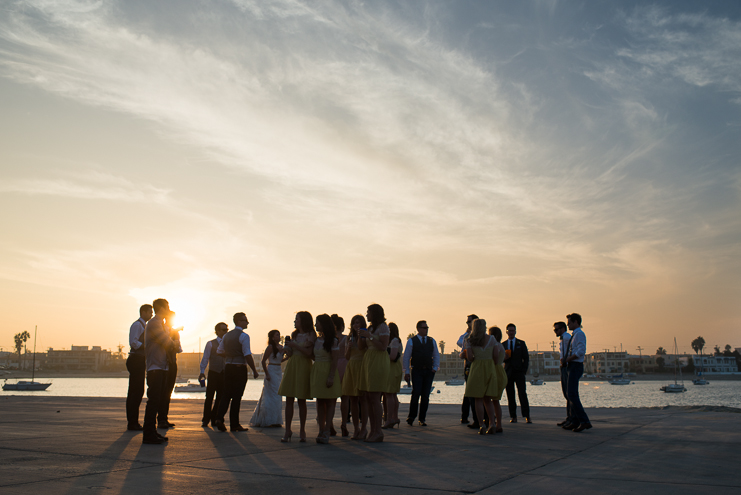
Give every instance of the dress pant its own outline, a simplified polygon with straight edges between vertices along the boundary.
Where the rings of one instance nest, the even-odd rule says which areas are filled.
[[[146,361],[144,355],[136,354],[131,354],[126,361],[126,367],[130,374],[129,379],[126,403],[126,410],[127,422],[129,427],[134,427],[139,425],[139,411],[145,389],[146,369]]]
[[[573,420],[572,416],[571,407],[568,398],[568,368],[565,366],[560,368],[562,393],[567,402],[566,405],[566,417],[569,422]]]
[[[167,371],[163,370],[151,370],[147,372],[146,382],[147,380],[147,401],[144,418],[143,431],[144,439],[152,439],[157,437],[156,424],[157,415],[164,397],[167,378]]]
[[[163,395],[163,399],[160,405],[157,418],[158,424],[165,424],[169,422],[168,418],[171,396],[176,382],[178,371],[176,363],[168,362],[168,368],[166,376],[165,389]]]
[[[526,391],[526,381],[525,372],[512,369],[507,372],[508,381],[506,389],[510,417],[515,418],[517,417],[517,405],[515,399],[515,385],[516,385],[522,416],[528,418],[530,417],[529,403]]]
[[[461,407],[461,420],[465,422],[468,420],[469,413],[472,409],[473,414],[474,422],[476,422],[476,416],[475,407],[471,400],[466,396],[464,395]],[[468,361],[466,361],[464,371],[464,379],[467,383],[468,378],[470,369],[470,365]]]
[[[579,395],[579,381],[582,375],[583,375],[584,367],[583,363],[571,361],[567,366],[568,373],[567,386],[567,393],[570,409],[572,422],[585,423],[590,423],[589,419],[581,403]]]
[[[202,423],[208,423],[218,417],[219,405],[224,396],[224,372],[217,372],[209,370],[207,378],[206,395]]]
[[[430,395],[435,373],[432,369],[421,369],[413,367],[411,371],[412,391],[408,419],[412,421],[417,417],[417,412],[419,407],[419,420],[425,423],[429,400]],[[419,403],[421,397],[421,406]]]
[[[247,365],[242,365],[226,364],[224,374],[224,398],[219,401],[219,407],[217,419],[223,422],[227,411],[230,407],[231,400],[231,408],[229,411],[229,419],[231,428],[239,425],[239,414],[242,398],[247,381]]]

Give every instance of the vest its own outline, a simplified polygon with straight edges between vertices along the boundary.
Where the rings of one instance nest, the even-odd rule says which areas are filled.
[[[241,342],[240,344],[239,339],[243,332],[243,329],[236,328],[231,330],[224,336],[223,341],[225,353],[225,357],[235,358],[233,357],[240,358],[238,357],[244,358]]]
[[[421,343],[421,337],[418,335],[412,339],[411,368],[428,369],[432,369],[433,363],[433,340],[428,335],[426,344]]]
[[[225,358],[217,354],[219,343],[217,339],[213,339],[211,342],[211,347],[209,359],[209,370],[216,373],[220,373],[224,371],[225,365]]]

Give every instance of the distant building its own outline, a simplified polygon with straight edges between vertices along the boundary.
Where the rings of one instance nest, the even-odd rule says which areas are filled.
[[[455,376],[464,377],[464,360],[460,358],[460,351],[444,354],[440,353],[440,369],[438,373],[450,377]]]
[[[657,356],[647,355],[628,355],[629,363],[629,368],[631,372],[638,373],[653,373],[658,371],[658,365],[656,360]]]
[[[529,351],[529,364],[528,373],[533,374],[546,374],[551,375],[560,374],[560,352],[546,351]]]
[[[700,371],[701,366],[704,373],[735,373],[739,371],[735,357],[719,356],[694,355],[692,358],[696,371]]]
[[[34,365],[34,352],[25,352],[19,360],[18,353],[12,352],[2,352],[0,355],[0,366],[9,369],[26,370],[30,371]],[[43,369],[46,361],[47,353],[37,352],[35,355],[35,370]]]
[[[54,350],[52,347],[48,349],[45,369],[61,371],[101,371],[109,366],[112,360],[112,355],[110,350],[104,350],[99,346],[94,346],[90,348],[87,346],[76,346],[72,345],[70,350]]]
[[[627,351],[619,352],[601,352],[588,354],[585,358],[585,372],[592,374],[603,374],[628,372],[630,369],[630,362]]]

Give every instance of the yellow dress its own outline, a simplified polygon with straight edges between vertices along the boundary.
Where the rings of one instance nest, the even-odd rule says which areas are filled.
[[[313,398],[310,387],[310,377],[312,366],[311,358],[294,349],[293,355],[287,360],[285,371],[279,389],[279,395],[286,397],[293,397],[299,399],[309,399]],[[304,347],[309,347],[313,346],[312,338],[314,334],[306,333],[304,334],[300,333],[296,337],[295,342]]]
[[[341,396],[341,384],[338,370],[334,369],[334,379],[332,387],[327,387],[326,382],[331,368],[332,354],[324,349],[324,338],[318,338],[315,343],[314,348],[315,361],[311,371],[310,387],[312,397],[319,399],[335,399]],[[339,351],[339,343],[336,338],[332,347],[332,351]]]
[[[350,354],[350,358],[346,367],[344,376],[342,379],[342,395],[353,396],[359,396],[360,392],[359,385],[362,372],[362,364],[365,353],[365,349],[361,350],[357,348],[357,343],[351,342],[348,338],[347,345],[351,346]]]
[[[484,347],[478,346],[471,347],[467,340],[464,345],[464,349],[472,349],[474,357],[469,373],[464,394],[467,397],[478,398],[502,396],[499,386],[499,378],[495,369],[496,365],[493,359],[492,353],[495,343],[493,338],[489,337]]]
[[[403,376],[403,370],[402,366],[403,356],[403,346],[400,339],[394,338],[389,345],[390,349],[398,349],[398,358],[395,362],[390,361],[389,377],[387,385],[386,393],[395,394],[399,393]],[[390,360],[390,353],[389,358]]]
[[[497,393],[492,398],[496,400],[501,400],[503,392],[507,386],[508,380],[506,373],[504,369],[503,363],[505,356],[505,352],[504,348],[501,343],[496,343],[499,347],[499,356],[495,365],[495,372],[497,379]]]
[[[389,356],[385,348],[380,350],[376,349],[372,342],[367,342],[368,348],[363,359],[360,390],[371,392],[385,392],[387,388],[390,365]],[[384,323],[377,327],[373,333],[374,337],[380,337],[384,335],[389,335],[390,331],[387,325]]]

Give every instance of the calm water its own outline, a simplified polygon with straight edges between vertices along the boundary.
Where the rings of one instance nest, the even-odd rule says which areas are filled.
[[[585,407],[644,407],[674,405],[681,406],[701,405],[722,406],[741,408],[741,381],[712,381],[708,386],[695,386],[689,381],[684,382],[688,392],[677,394],[666,394],[658,389],[668,381],[640,381],[624,386],[615,386],[603,381],[582,381],[580,394]],[[0,391],[0,396],[17,395],[99,397],[126,397],[128,380],[124,378],[56,378],[38,380],[44,382],[52,382],[51,388],[43,392],[18,392]],[[537,386],[528,385],[528,395],[531,405],[536,406],[559,407],[564,405],[559,382],[547,382],[546,385]],[[464,391],[464,386],[447,386],[441,381],[437,381],[430,400],[434,403],[460,404]],[[258,400],[262,389],[262,380],[249,380],[244,395],[244,400]],[[200,393],[173,393],[174,398],[202,400],[206,392]],[[399,395],[401,403],[408,403],[411,397],[407,395]],[[506,397],[503,397],[502,404],[506,404]]]

